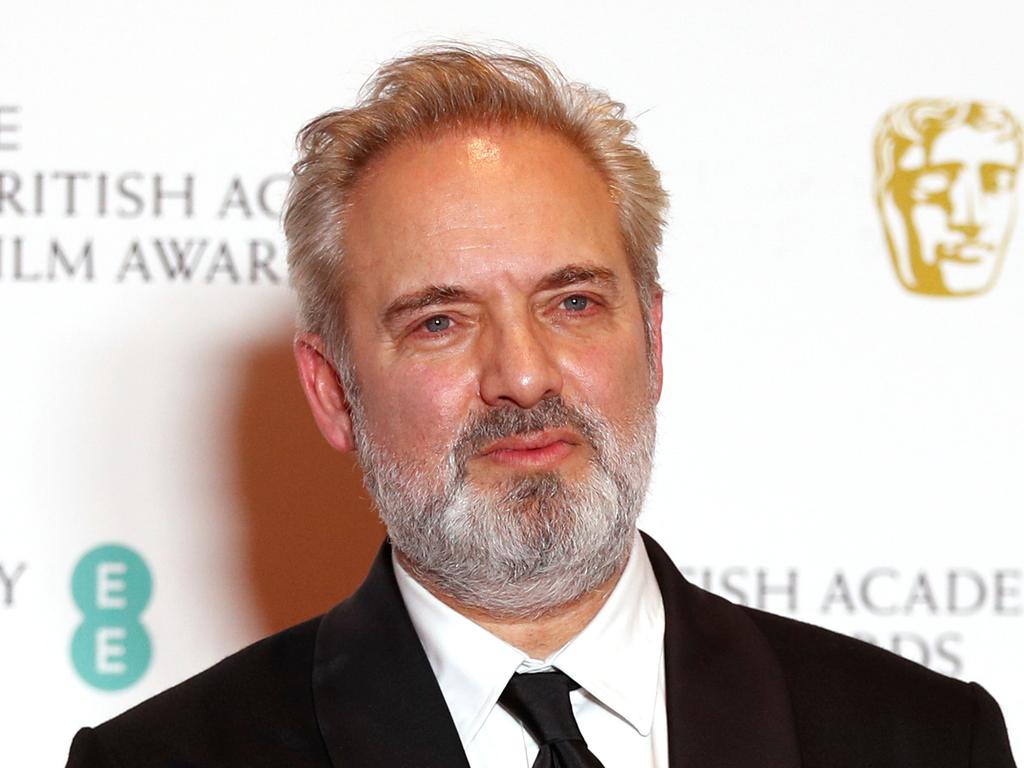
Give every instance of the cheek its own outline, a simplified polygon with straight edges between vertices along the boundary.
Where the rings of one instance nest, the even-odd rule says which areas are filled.
[[[412,449],[437,450],[448,445],[461,426],[471,408],[476,391],[476,377],[466,365],[420,363],[382,371],[373,395],[364,398],[370,428],[386,438],[391,445]]]
[[[1014,201],[1004,196],[1000,196],[992,200],[987,207],[986,216],[986,220],[987,229],[997,234],[1001,234],[1007,231],[1011,223],[1014,209]]]
[[[918,236],[922,242],[926,243],[940,237],[947,229],[947,215],[940,207],[929,205],[919,205],[912,212],[911,219]]]
[[[564,372],[572,391],[567,393],[567,400],[580,399],[595,407],[613,421],[626,417],[647,399],[650,382],[650,370],[647,354],[646,339],[642,333],[635,336],[631,334],[625,335],[616,342],[609,342],[582,347],[565,357]]]

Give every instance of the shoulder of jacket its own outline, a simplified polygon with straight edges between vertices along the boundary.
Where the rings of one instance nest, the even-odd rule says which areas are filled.
[[[752,609],[743,608],[774,650],[786,682],[806,761],[835,766],[870,765],[932,768],[945,765],[968,765],[979,719],[979,688],[941,674],[871,644],[812,625]],[[860,762],[847,763],[845,755],[856,755]]]
[[[166,762],[148,762],[156,757],[164,761],[172,754],[184,764],[203,764],[217,745],[245,744],[254,751],[279,750],[283,733],[296,749],[316,754],[322,747],[315,718],[311,681],[316,636],[322,617],[318,617],[258,641],[184,681],[148,699],[92,730],[97,744],[118,757],[119,764],[137,766],[162,765]],[[228,758],[223,765],[234,765]]]
[[[850,695],[860,691],[869,692],[889,691],[895,696],[916,697],[920,696],[939,697],[968,711],[975,707],[974,694],[968,684],[947,676],[867,642],[814,625],[750,608],[743,608],[763,634],[776,653],[788,679],[806,685],[814,684],[840,686]]]

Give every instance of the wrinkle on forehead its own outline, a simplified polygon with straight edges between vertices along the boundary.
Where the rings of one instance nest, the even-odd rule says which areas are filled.
[[[426,232],[426,236],[431,237],[449,235],[453,237],[461,235],[470,235],[474,233],[497,232],[505,230],[507,226],[503,223],[492,223],[485,220],[471,224],[457,226],[446,220],[441,220],[437,225]],[[464,250],[479,247],[490,248],[494,243],[488,240],[479,244],[467,243],[453,246],[453,250]]]
[[[347,223],[349,285],[374,293],[383,302],[428,283],[463,284],[472,279],[491,284],[499,275],[536,277],[559,262],[603,261],[609,252],[618,252],[622,247],[617,211],[604,182],[574,145],[562,137],[542,131],[479,130],[445,134],[432,142],[412,141],[393,149],[376,167],[373,174],[363,178]]]

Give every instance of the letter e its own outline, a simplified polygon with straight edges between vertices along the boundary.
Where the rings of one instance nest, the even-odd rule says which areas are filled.
[[[96,630],[95,654],[96,672],[100,674],[111,675],[123,675],[127,670],[125,663],[116,659],[125,656],[126,649],[124,644],[127,634],[126,629],[119,627],[102,627]]]
[[[100,562],[96,570],[96,604],[98,608],[110,610],[125,609],[127,602],[124,595],[126,584],[123,578],[116,577],[123,577],[127,570],[126,564],[122,562]]]

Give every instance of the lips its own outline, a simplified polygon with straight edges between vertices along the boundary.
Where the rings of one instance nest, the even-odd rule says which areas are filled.
[[[503,464],[527,466],[538,466],[556,462],[568,455],[574,447],[581,443],[580,436],[571,430],[565,429],[553,429],[535,433],[504,438],[488,445],[480,455]]]
[[[515,451],[525,451],[541,449],[557,442],[563,442],[573,444],[577,444],[581,441],[576,433],[567,429],[554,429],[523,435],[518,435],[502,439],[490,444],[482,453],[486,455],[498,451],[508,450]]]
[[[969,264],[979,262],[986,258],[994,249],[993,245],[986,243],[973,241],[957,245],[947,245],[938,247],[938,254],[941,259]]]

